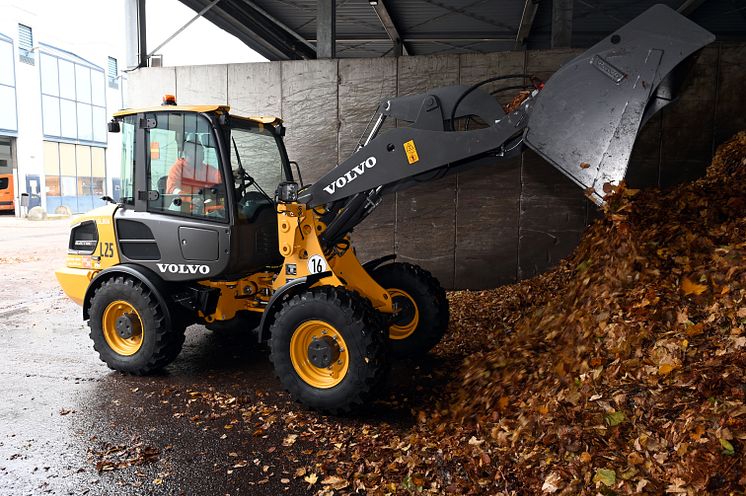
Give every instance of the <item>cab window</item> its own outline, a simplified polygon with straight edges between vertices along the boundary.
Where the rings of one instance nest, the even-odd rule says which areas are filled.
[[[251,123],[235,123],[231,131],[231,143],[230,158],[235,190],[238,201],[238,216],[252,219],[260,207],[273,204],[272,196],[280,182],[285,179],[283,156],[280,147],[280,139],[273,134],[267,127]]]
[[[149,211],[174,215],[221,220],[226,220],[226,191],[220,165],[216,142],[209,121],[202,115],[195,113],[165,112],[148,114],[146,118],[155,119],[156,127],[147,130],[146,151],[149,189],[148,206]]]
[[[121,123],[122,140],[121,161],[121,194],[120,198],[123,203],[128,204],[134,204],[134,188],[135,142],[136,116],[133,115],[124,117]]]

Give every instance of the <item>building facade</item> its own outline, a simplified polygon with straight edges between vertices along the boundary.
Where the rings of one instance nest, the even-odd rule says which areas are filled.
[[[48,12],[47,1],[29,7],[18,2],[9,6],[3,5],[0,17],[0,177],[7,177],[14,194],[14,212],[20,217],[29,208],[40,206],[50,213],[84,212],[105,203],[99,198],[105,195],[118,199],[121,138],[116,134],[108,134],[106,125],[112,113],[123,106],[127,75],[119,71],[119,62],[124,60],[123,36],[97,36],[95,30],[76,29]]]

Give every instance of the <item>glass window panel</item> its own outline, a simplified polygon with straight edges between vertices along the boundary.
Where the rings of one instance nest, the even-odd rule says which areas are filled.
[[[134,177],[134,145],[136,116],[129,116],[124,118],[123,122],[121,123],[122,139],[121,166],[120,173],[121,183],[120,187],[121,189],[120,198],[126,203],[134,203],[133,187]]]
[[[42,93],[57,96],[59,96],[59,87],[57,59],[58,58],[42,53],[40,57],[40,63],[41,81]]]
[[[76,177],[63,176],[60,178],[61,182],[61,196],[76,196],[77,190]]]
[[[16,113],[16,105],[15,90],[13,87],[5,86],[0,86],[0,129],[13,130],[17,130]]]
[[[107,141],[107,132],[108,134],[107,126],[106,113],[104,108],[93,106],[93,141],[104,143],[108,142]]]
[[[49,141],[43,141],[43,151],[44,173],[48,176],[55,176],[59,175],[59,152],[58,143]]]
[[[75,139],[77,138],[77,111],[75,102],[66,100],[60,100],[61,131],[59,136]]]
[[[77,176],[77,194],[82,196],[86,196],[91,195],[91,178],[89,177]]]
[[[91,100],[93,104],[98,106],[105,107],[106,103],[105,96],[105,88],[104,75],[102,71],[92,70],[91,73]]]
[[[0,41],[0,84],[14,86],[14,60],[12,46],[10,42]]]
[[[0,159],[4,159],[9,162],[12,162],[12,150],[10,138],[6,138],[0,137]]]
[[[51,176],[47,175],[45,179],[46,192],[47,196],[59,197],[61,192],[60,191],[60,176]]]
[[[31,27],[18,23],[18,36],[19,48],[25,51],[30,51],[33,47],[33,31]]]
[[[59,98],[43,95],[42,98],[43,134],[51,136],[60,136],[60,117]]]
[[[264,128],[259,127],[246,129],[236,127],[231,130],[231,137],[236,146],[231,148],[231,164],[235,175],[239,178],[239,157],[241,161],[240,164],[246,172],[251,175],[256,183],[250,185],[249,191],[258,191],[257,186],[267,192],[274,191],[283,179],[283,173],[282,160],[276,139],[271,133]]]
[[[91,103],[91,85],[90,68],[75,64],[75,80],[77,100],[86,103]]]
[[[97,197],[99,197],[105,194],[105,188],[104,190],[105,181],[105,177],[91,177],[91,194]]]
[[[83,103],[78,103],[77,106],[78,132],[78,139],[91,141],[93,139],[92,116],[92,110],[91,106]]]
[[[92,176],[105,177],[106,175],[105,148],[97,147],[91,147]]]
[[[76,152],[77,174],[79,176],[91,176],[91,147],[82,145],[76,145]]]
[[[75,145],[63,143],[59,143],[60,165],[60,170],[62,175],[71,176],[76,176],[76,154]]]
[[[73,63],[59,58],[59,74],[60,96],[64,98],[75,99],[75,69]]]
[[[225,189],[219,163],[213,149],[214,144],[209,123],[205,118],[195,113],[185,113],[183,119],[175,118],[174,114],[154,113],[146,115],[156,119],[157,127],[148,131],[149,153],[146,154],[149,174],[148,181],[150,190],[160,191],[158,198],[148,202],[148,209],[169,214],[220,220],[225,219]],[[173,153],[180,150],[179,155]]]

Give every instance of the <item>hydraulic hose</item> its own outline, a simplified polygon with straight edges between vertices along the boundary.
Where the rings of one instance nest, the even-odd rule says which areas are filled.
[[[456,110],[465,97],[478,88],[488,83],[500,80],[522,78],[528,78],[532,81],[535,80],[534,76],[527,74],[510,74],[506,75],[498,76],[486,79],[473,85],[463,92],[456,101],[451,112],[449,120],[451,131],[455,131],[453,123],[455,119]]]

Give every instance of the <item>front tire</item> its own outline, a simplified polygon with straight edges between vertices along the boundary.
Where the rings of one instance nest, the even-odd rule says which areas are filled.
[[[139,281],[126,277],[118,276],[105,281],[95,291],[91,301],[89,322],[90,336],[101,359],[112,369],[135,375],[144,375],[158,371],[173,361],[181,350],[184,340],[184,327],[175,326],[171,328],[166,327],[165,314],[152,291]]]
[[[311,408],[333,414],[346,413],[366,404],[375,393],[382,382],[388,369],[385,335],[378,318],[369,304],[357,295],[341,288],[322,286],[299,293],[285,302],[277,314],[271,327],[270,357],[277,375],[284,386],[296,400]]]
[[[371,275],[376,282],[388,291],[399,311],[389,325],[389,345],[393,355],[398,358],[418,357],[425,354],[440,342],[446,331],[449,320],[449,309],[445,291],[435,277],[429,272],[415,265],[397,262],[384,265],[373,270]]]

